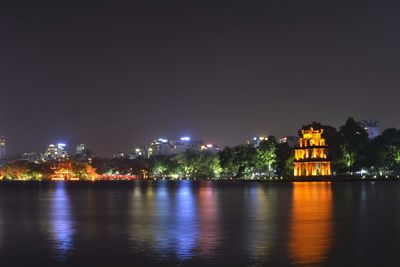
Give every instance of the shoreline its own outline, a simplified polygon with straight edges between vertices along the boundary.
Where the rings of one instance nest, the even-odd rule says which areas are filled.
[[[116,180],[78,180],[80,179],[72,180],[6,180],[0,180],[0,183],[15,183],[23,182],[42,183],[40,182],[49,183],[65,182],[68,183],[113,183],[121,182],[119,183],[140,182],[157,182],[161,181],[166,182],[178,182],[182,181],[205,182],[224,182],[228,183],[243,182],[273,183],[281,183],[304,182],[361,182],[384,181],[400,181],[400,177],[353,177],[342,176],[338,177],[293,177],[287,178],[281,177],[277,177],[254,179],[180,179],[158,178],[144,179]]]

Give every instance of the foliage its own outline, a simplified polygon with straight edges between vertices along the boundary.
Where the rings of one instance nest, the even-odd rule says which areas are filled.
[[[339,133],[341,137],[341,145],[343,156],[343,162],[345,166],[344,170],[348,173],[352,174],[361,169],[365,165],[366,159],[365,154],[365,150],[369,141],[367,132],[363,127],[352,118],[348,118],[343,126],[340,127]]]
[[[256,161],[256,165],[257,171],[261,173],[265,173],[269,176],[273,175],[276,167],[277,159],[277,148],[278,144],[275,137],[273,136],[269,136],[267,140],[262,141],[257,149]]]
[[[182,177],[187,178],[219,178],[222,171],[220,162],[219,157],[208,152],[199,152],[188,150],[184,154],[176,155],[173,159],[176,163],[177,168],[176,170],[178,174]]]
[[[188,150],[184,154],[164,156],[155,156],[148,158],[139,157],[135,159],[123,158],[93,158],[91,165],[81,158],[76,158],[70,161],[68,167],[73,175],[85,179],[91,179],[99,174],[132,174],[144,177],[165,178],[170,177],[174,178],[221,179],[250,179],[271,176],[280,176],[289,177],[293,175],[294,150],[286,143],[278,143],[274,136],[270,136],[257,147],[248,144],[225,148],[216,155],[209,152]],[[372,175],[400,175],[400,130],[392,128],[386,130],[379,136],[372,140],[368,140],[368,135],[364,128],[352,118],[348,118],[343,126],[339,127],[339,130],[331,126],[315,122],[303,126],[302,129],[308,129],[312,127],[316,129],[324,129],[323,135],[329,147],[328,157],[332,162],[332,170],[335,175],[354,175],[365,173]],[[0,169],[0,179],[19,180],[39,180],[48,179],[55,173],[55,168],[60,162],[50,162],[34,163],[22,160],[8,163]],[[85,155],[89,158],[90,150]]]
[[[365,167],[369,169],[372,174],[377,175],[388,175],[399,174],[400,170],[400,131],[394,128],[390,128],[385,130],[382,134],[368,144],[365,152],[367,160]]]
[[[96,170],[92,166],[87,163],[75,161],[64,161],[66,162],[51,161],[39,163],[35,163],[23,160],[8,163],[4,167],[0,169],[0,179],[11,180],[45,180],[50,179],[57,169],[61,168],[65,168],[65,166],[69,166],[69,170],[73,176],[78,177],[83,180],[95,178],[97,175]]]
[[[278,144],[277,149],[276,175],[281,176],[289,177],[293,175],[294,155],[294,149],[290,148],[288,144],[286,143],[281,143],[283,144]]]
[[[220,154],[220,160],[222,169],[222,173],[225,177],[238,179],[239,178],[249,178],[253,176],[255,172],[257,163],[257,150],[251,145],[240,145],[232,148],[225,148]]]

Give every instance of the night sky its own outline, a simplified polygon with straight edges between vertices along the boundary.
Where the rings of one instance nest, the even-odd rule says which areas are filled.
[[[72,148],[77,143],[85,143],[98,155],[108,156],[118,151],[128,151],[135,146],[144,144],[158,137],[171,137],[186,135],[223,146],[241,143],[255,135],[294,135],[300,126],[313,120],[339,127],[350,115],[357,119],[379,119],[381,128],[400,127],[398,103],[400,95],[400,10],[398,4],[382,1],[227,1],[147,1],[47,1],[2,1],[0,7],[0,134],[7,137],[9,151],[43,151],[50,142],[65,142]]]

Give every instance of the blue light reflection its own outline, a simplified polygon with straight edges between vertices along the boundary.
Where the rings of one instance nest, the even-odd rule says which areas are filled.
[[[53,198],[51,218],[51,223],[52,235],[55,241],[54,248],[57,255],[56,258],[59,260],[64,261],[73,247],[73,238],[75,230],[73,221],[71,217],[71,210],[69,201],[69,197],[65,187],[66,186],[64,182],[57,182]]]
[[[196,205],[195,198],[191,189],[191,181],[181,181],[179,185],[178,191],[176,197],[177,206],[176,213],[176,222],[174,226],[175,230],[176,238],[176,250],[177,258],[181,260],[185,260],[191,258],[193,255],[193,250],[196,245],[197,240],[198,236],[198,225]]]

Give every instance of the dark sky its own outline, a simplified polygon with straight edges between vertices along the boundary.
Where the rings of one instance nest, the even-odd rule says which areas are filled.
[[[257,134],[294,135],[300,126],[313,120],[339,127],[349,115],[360,119],[375,119],[380,121],[381,128],[400,127],[398,102],[400,95],[400,10],[397,2],[375,1],[239,1],[109,1],[88,2],[82,1],[18,1],[0,2],[0,135],[7,136],[9,151],[43,151],[48,143],[62,141],[71,146],[83,141],[98,155],[109,155],[117,151],[129,151],[133,146],[143,144],[157,137],[170,137],[188,135],[223,146],[237,144]]]

